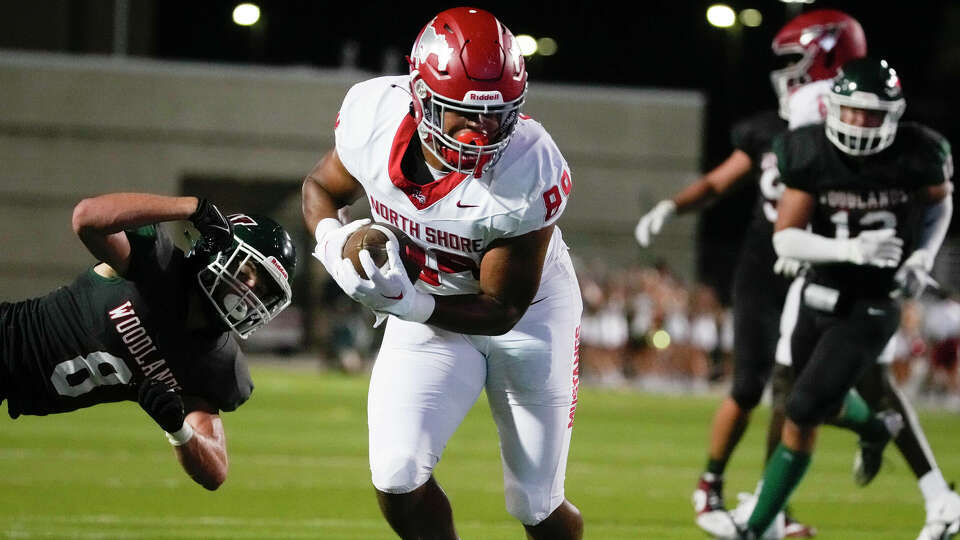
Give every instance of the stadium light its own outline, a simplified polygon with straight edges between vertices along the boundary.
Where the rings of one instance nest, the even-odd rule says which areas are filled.
[[[762,23],[762,15],[760,11],[752,8],[742,10],[739,14],[739,19],[742,24],[747,27],[759,27]]]
[[[542,37],[537,40],[537,49],[540,55],[545,56],[551,56],[557,52],[558,47],[557,42],[553,38],[547,37]]]
[[[730,6],[723,4],[716,4],[708,7],[706,14],[706,18],[711,25],[721,28],[728,28],[733,26],[736,20],[736,14]]]
[[[651,339],[652,343],[655,348],[660,350],[665,349],[670,346],[671,338],[669,334],[666,330],[660,329],[653,334]]]
[[[260,18],[260,9],[256,4],[250,3],[243,3],[236,6],[233,11],[232,15],[234,23],[241,26],[251,26],[257,23]]]
[[[536,39],[529,35],[523,34],[515,36],[520,49],[522,56],[530,56],[536,53],[538,45]]]

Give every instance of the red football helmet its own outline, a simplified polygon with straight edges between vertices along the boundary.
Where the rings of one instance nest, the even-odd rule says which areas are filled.
[[[781,117],[787,119],[789,114],[788,103],[790,94],[799,86],[815,81],[833,78],[843,64],[850,60],[867,56],[867,47],[863,29],[856,19],[838,10],[820,9],[801,14],[790,21],[777,33],[772,43],[774,55],[787,57],[790,62],[786,67],[771,72],[770,77],[779,100]]]
[[[415,116],[418,122],[418,131],[427,148],[450,169],[463,173],[482,172],[483,168],[495,162],[505,148],[514,129],[526,94],[527,78],[524,60],[513,34],[489,12],[477,8],[461,7],[442,11],[420,31],[408,59],[410,66],[410,82]],[[448,110],[467,116],[495,117],[498,126],[493,133],[463,129],[449,135],[444,125],[444,115]]]

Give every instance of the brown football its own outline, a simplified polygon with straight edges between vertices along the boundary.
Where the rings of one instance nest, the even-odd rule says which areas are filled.
[[[371,223],[360,228],[350,235],[344,245],[342,252],[343,258],[349,259],[360,276],[366,279],[368,277],[360,262],[359,252],[364,249],[368,250],[375,264],[381,268],[388,262],[386,243],[391,239],[387,234],[391,234],[398,240],[400,255],[410,281],[415,283],[419,276],[422,267],[416,260],[415,254],[418,250],[409,236],[400,229],[390,224],[378,223]]]

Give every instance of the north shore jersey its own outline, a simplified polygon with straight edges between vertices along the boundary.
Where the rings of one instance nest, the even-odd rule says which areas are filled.
[[[822,125],[807,126],[781,135],[773,142],[782,180],[787,187],[807,192],[814,198],[815,206],[809,223],[813,233],[831,238],[854,238],[864,231],[891,228],[904,241],[903,252],[905,258],[914,250],[922,230],[922,219],[927,202],[922,195],[922,189],[948,182],[952,174],[949,143],[935,131],[915,123],[904,122],[900,125],[892,145],[879,153],[864,157],[854,157],[844,154],[827,139]],[[868,297],[883,297],[896,287],[893,278],[897,268],[881,268],[843,263],[815,264],[809,280],[857,295]]]
[[[564,210],[573,185],[569,167],[552,139],[540,124],[529,117],[521,116],[506,148],[500,158],[479,177],[453,172],[425,185],[419,185],[407,178],[401,168],[401,163],[411,146],[420,144],[416,121],[411,114],[408,79],[405,75],[371,79],[353,86],[346,95],[339,113],[335,130],[337,154],[347,171],[360,182],[366,194],[375,221],[393,224],[403,230],[422,251],[424,269],[417,284],[418,289],[438,295],[469,294],[479,292],[479,264],[490,243],[498,239],[522,235],[555,223]],[[549,263],[565,246],[557,227],[552,236],[545,263]]]
[[[131,261],[126,277],[106,278],[89,268],[72,283],[42,297],[0,305],[0,352],[9,414],[13,419],[22,414],[41,415],[66,412],[101,403],[136,399],[139,382],[152,378],[183,394],[199,397],[221,410],[232,411],[248,399],[254,387],[245,360],[234,338],[225,331],[191,332],[186,327],[190,289],[196,285],[198,263],[184,257],[164,229],[152,226],[126,232],[131,245]]]

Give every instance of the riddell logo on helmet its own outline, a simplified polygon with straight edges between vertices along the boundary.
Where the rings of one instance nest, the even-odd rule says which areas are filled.
[[[502,103],[503,99],[501,93],[498,91],[469,91],[464,98],[464,102],[480,102],[484,103],[489,102],[495,102]]]
[[[277,269],[280,274],[285,280],[288,279],[288,274],[286,271],[276,258],[271,256],[267,260]]]

